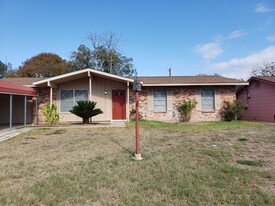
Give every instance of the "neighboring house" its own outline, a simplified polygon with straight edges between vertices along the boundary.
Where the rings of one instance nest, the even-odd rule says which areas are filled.
[[[32,86],[35,87],[39,94],[38,101],[38,112],[33,112],[33,123],[44,123],[44,117],[42,109],[44,105],[54,103],[58,108],[60,119],[60,123],[81,121],[81,119],[68,111],[75,105],[78,100],[89,100],[97,102],[96,106],[102,110],[104,113],[93,117],[93,121],[128,121],[130,112],[135,106],[134,91],[132,91],[133,78],[127,78],[91,69],[82,70],[61,75],[54,77],[33,82]],[[179,122],[178,104],[185,100],[193,100],[198,103],[196,108],[192,114],[191,121],[221,120],[220,111],[223,100],[236,100],[236,86],[240,86],[247,85],[247,82],[218,76],[200,76],[186,77],[182,76],[180,77],[139,77],[143,84],[140,96],[140,111],[144,119],[159,120],[164,121],[175,122]],[[16,81],[16,79],[9,79],[9,81]]]
[[[267,76],[265,77],[251,77],[248,81],[249,85],[244,86],[240,87],[237,91],[237,99],[245,103],[246,107],[245,113],[242,119],[245,120],[256,121],[260,121],[275,122],[275,76]]]

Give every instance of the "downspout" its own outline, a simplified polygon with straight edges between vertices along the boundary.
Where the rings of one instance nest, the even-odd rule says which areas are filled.
[[[52,99],[53,93],[53,89],[54,88],[50,87],[50,106],[51,106],[53,102],[53,97]]]

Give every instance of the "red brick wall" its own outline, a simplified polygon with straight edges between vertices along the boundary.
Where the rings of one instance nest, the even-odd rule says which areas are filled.
[[[37,88],[38,92],[39,92],[38,103],[38,124],[45,124],[45,117],[43,111],[43,106],[51,104],[50,103],[50,88],[48,87],[46,88]],[[33,104],[33,124],[36,124],[36,104],[34,99]],[[53,102],[56,106],[57,104],[56,91],[57,90],[53,89]]]
[[[148,109],[148,100],[149,90],[153,90],[155,87],[143,87],[140,95],[140,99],[139,103],[140,109],[139,109],[144,119],[152,120],[156,120],[170,122],[180,122],[180,115],[178,111],[178,105],[184,100],[188,100],[199,101],[201,100],[197,100],[197,89],[204,89],[201,87],[167,87],[167,89],[171,91],[171,96],[172,106],[171,110],[167,110],[166,112],[156,112]],[[222,106],[223,100],[232,101],[236,99],[235,86],[219,86],[212,88],[219,91],[219,102],[215,102],[220,104],[218,108],[217,106],[215,111],[208,112],[204,112],[197,108],[193,110],[190,121],[205,121],[220,120],[221,118],[220,113]],[[130,111],[135,108],[135,101],[134,92],[130,90]]]

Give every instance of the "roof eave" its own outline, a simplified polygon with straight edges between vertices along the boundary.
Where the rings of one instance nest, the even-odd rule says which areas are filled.
[[[167,84],[151,84],[145,83],[141,86],[169,86],[240,86],[249,85],[248,81],[243,83],[183,83],[173,84],[175,83]]]
[[[86,68],[88,69],[85,69],[60,75],[55,77],[53,77],[43,80],[38,81],[33,83],[34,86],[37,86],[49,82],[60,79],[68,77],[79,74],[85,73],[85,72],[89,73],[89,72],[100,75],[100,76],[104,76],[108,77],[112,79],[121,80],[127,82],[134,82],[134,80],[129,78],[122,77],[112,74],[111,74],[104,72],[98,71],[90,68]]]

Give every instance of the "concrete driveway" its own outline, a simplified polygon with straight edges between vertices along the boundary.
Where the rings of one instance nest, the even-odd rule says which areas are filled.
[[[9,128],[3,129],[0,130],[0,142],[16,136],[20,134],[31,130],[35,128],[28,127],[24,127],[20,126],[21,127],[14,127],[11,131]]]

